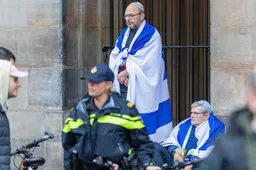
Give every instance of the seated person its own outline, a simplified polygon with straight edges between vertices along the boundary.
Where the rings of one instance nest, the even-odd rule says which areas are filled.
[[[114,74],[108,66],[101,64],[99,64],[92,68],[88,76],[88,93],[74,108],[70,113],[65,123],[65,126],[62,133],[62,142],[64,150],[64,165],[66,170],[72,170],[72,160],[70,152],[75,148],[77,151],[79,160],[82,161],[83,167],[78,170],[95,169],[106,169],[106,167],[97,167],[93,162],[94,159],[100,156],[102,158],[119,164],[123,157],[128,155],[132,147],[136,150],[141,166],[147,170],[161,170],[153,161],[153,142],[150,140],[140,116],[135,106],[118,95],[109,91],[112,87],[114,78]]]
[[[202,159],[206,157],[212,151],[213,147],[213,141],[218,137],[225,132],[225,127],[224,123],[220,121],[217,117],[214,116],[211,106],[207,101],[202,100],[200,101],[194,102],[191,106],[190,118],[187,119],[179,123],[172,131],[167,139],[160,143],[163,146],[169,151],[172,160],[181,162],[192,161],[195,159]],[[161,152],[160,150],[164,148],[158,149],[158,151]]]

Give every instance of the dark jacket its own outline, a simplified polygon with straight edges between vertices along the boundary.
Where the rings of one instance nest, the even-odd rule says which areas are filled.
[[[65,169],[70,169],[70,150],[75,147],[78,151],[79,158],[86,164],[90,164],[95,157],[99,156],[117,163],[125,156],[127,156],[130,149],[134,148],[137,152],[142,165],[147,166],[152,163],[153,144],[150,140],[139,115],[133,104],[122,99],[119,95],[113,94],[105,104],[101,110],[99,110],[94,106],[92,97],[87,96],[82,99],[70,113],[66,120],[66,124],[63,130],[62,137],[63,146],[65,151],[64,155],[65,159],[64,161]]]
[[[251,131],[250,125],[252,118],[252,114],[247,107],[243,109],[239,110],[232,114],[231,118],[230,125],[226,134],[226,135],[216,142],[214,150],[212,152],[200,166],[200,170],[251,170],[255,169],[256,165],[255,157],[256,153],[256,134]]]
[[[11,150],[10,143],[10,135],[9,122],[7,117],[0,104],[0,169],[3,170],[10,170],[10,154]]]

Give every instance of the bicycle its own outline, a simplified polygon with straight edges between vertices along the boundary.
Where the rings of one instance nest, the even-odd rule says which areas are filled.
[[[43,165],[45,163],[45,159],[42,157],[33,157],[33,153],[36,148],[36,147],[40,147],[39,143],[43,142],[49,139],[53,139],[54,137],[54,135],[49,132],[45,132],[45,135],[39,138],[32,141],[32,142],[18,148],[17,148],[15,152],[11,153],[11,156],[15,156],[13,159],[13,162],[15,166],[18,170],[34,170],[38,169],[38,167]],[[18,154],[22,159],[21,163],[20,161],[19,167],[14,163],[15,159]],[[32,151],[30,150],[33,149]],[[22,153],[22,156],[19,155],[21,155]]]

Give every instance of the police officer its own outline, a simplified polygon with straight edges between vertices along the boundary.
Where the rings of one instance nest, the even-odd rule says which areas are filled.
[[[146,170],[160,170],[160,167],[156,166],[152,160],[153,148],[153,144],[149,138],[144,125],[135,107],[132,103],[125,100],[115,93],[111,93],[112,84],[114,79],[114,75],[110,68],[107,65],[99,64],[92,68],[87,78],[88,80],[88,94],[80,100],[78,104],[73,108],[65,122],[65,126],[62,135],[62,140],[64,151],[64,156],[65,158],[64,163],[65,169],[70,170],[71,168],[71,151],[75,148],[78,152],[78,157],[83,163],[83,169],[96,169],[92,161],[99,156],[106,160],[109,160],[119,164],[123,157],[128,155],[132,148],[137,152],[140,163]]]

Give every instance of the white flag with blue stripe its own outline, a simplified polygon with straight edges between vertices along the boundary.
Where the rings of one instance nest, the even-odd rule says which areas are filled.
[[[162,57],[162,44],[160,35],[156,29],[145,21],[144,20],[140,27],[137,31],[133,39],[129,48],[124,48],[130,32],[129,28],[124,29],[120,36],[119,36],[115,47],[111,53],[109,66],[114,71],[115,77],[113,88],[113,90],[120,93],[120,85],[117,78],[118,70],[119,65],[126,59],[126,68],[129,74],[129,80],[127,96],[127,100],[135,104],[143,120],[151,140],[158,142],[162,141],[168,137],[172,129],[172,118],[169,94],[165,68],[164,67],[164,61]]]
[[[191,149],[190,153],[192,154],[190,155],[196,156],[200,158],[204,158],[207,157],[212,150],[214,146],[213,145],[213,141],[218,137],[223,134],[224,134],[226,128],[224,123],[220,121],[217,117],[215,117],[213,113],[211,113],[209,118],[198,126],[196,127],[195,132],[195,136],[198,140],[196,146],[198,146],[194,149]],[[191,117],[181,122],[176,126],[174,127],[172,132],[171,133],[168,138],[161,143],[164,147],[171,146],[176,146],[180,149],[185,148],[188,143],[188,141],[192,127],[191,121]],[[188,152],[190,151],[185,151]]]

